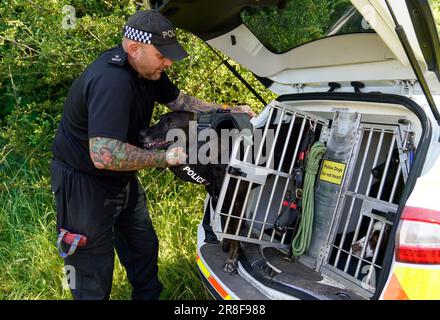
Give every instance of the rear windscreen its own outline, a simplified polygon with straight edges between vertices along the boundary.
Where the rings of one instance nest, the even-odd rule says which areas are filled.
[[[375,32],[358,11],[354,8],[349,0],[286,0],[281,8],[275,7],[253,7],[245,8],[241,13],[241,18],[243,22],[254,34],[262,43],[266,48],[275,53],[282,53],[308,42],[322,38],[337,35],[352,33],[356,33]]]

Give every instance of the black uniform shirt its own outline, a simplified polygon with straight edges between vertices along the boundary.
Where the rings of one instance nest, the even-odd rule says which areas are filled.
[[[147,80],[140,77],[127,61],[127,55],[120,45],[105,52],[92,63],[74,83],[70,89],[64,108],[61,121],[52,146],[52,150],[55,158],[78,170],[91,174],[103,176],[126,176],[135,172],[118,172],[107,170],[97,169],[93,164],[89,154],[89,138],[96,137],[112,138],[141,147],[138,139],[139,131],[150,124],[155,101],[166,104],[176,99],[179,93],[178,88],[174,86],[164,71],[158,81]]]

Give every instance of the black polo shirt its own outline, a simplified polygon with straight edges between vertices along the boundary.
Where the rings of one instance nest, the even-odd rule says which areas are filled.
[[[73,84],[69,91],[67,99],[65,103],[61,121],[52,146],[54,157],[76,169],[90,174],[102,176],[123,176],[135,174],[133,172],[120,172],[98,169],[93,165],[89,153],[89,138],[96,137],[105,137],[115,139],[141,147],[138,139],[139,131],[150,124],[155,101],[166,104],[176,99],[179,93],[178,87],[174,86],[164,72],[159,80],[154,81],[141,78],[127,61],[127,55],[120,45],[105,52],[94,61]]]

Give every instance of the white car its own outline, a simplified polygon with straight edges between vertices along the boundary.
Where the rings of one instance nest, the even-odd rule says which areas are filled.
[[[244,155],[232,153],[228,170],[218,199],[206,198],[204,222],[199,226],[197,262],[203,281],[217,299],[440,299],[440,185],[440,114],[440,43],[428,0],[274,1],[221,1],[211,0],[171,1],[151,1],[151,5],[169,18],[175,26],[192,32],[255,74],[265,86],[278,95],[252,122],[262,135],[262,145],[271,138],[273,142]],[[239,240],[241,249],[235,274],[224,270],[228,255],[217,240],[223,239]],[[306,178],[304,152],[318,161],[316,177],[311,170]],[[236,188],[230,188],[232,184],[248,188],[238,199]],[[239,215],[230,211],[236,201],[241,201]],[[317,145],[316,149],[305,143],[307,136]],[[323,160],[315,152],[320,145]],[[296,180],[298,169],[304,181]],[[239,227],[230,229],[231,220]],[[235,144],[245,143],[243,136]]]

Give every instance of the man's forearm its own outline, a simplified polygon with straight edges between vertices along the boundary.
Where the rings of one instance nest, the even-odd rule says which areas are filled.
[[[184,111],[197,112],[195,113],[202,112],[208,112],[219,109],[222,105],[214,103],[209,103],[195,97],[186,94],[181,91],[178,97],[173,101],[167,104],[169,108],[175,111]]]
[[[133,171],[148,167],[167,167],[166,152],[164,151],[150,151],[144,150],[128,143],[125,143],[115,139],[97,137],[89,139],[90,155],[95,166],[99,169],[104,169],[116,171]]]

